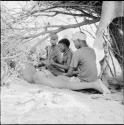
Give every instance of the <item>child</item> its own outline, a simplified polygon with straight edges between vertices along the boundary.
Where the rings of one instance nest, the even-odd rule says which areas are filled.
[[[52,44],[48,46],[46,46],[46,54],[47,52],[45,61],[42,61],[40,65],[43,65],[44,64],[49,71],[54,75],[56,76],[62,73],[62,70],[55,67],[56,66],[51,65],[51,64],[53,61],[57,63],[61,63],[61,53],[58,49],[57,46],[58,38],[57,34],[51,34],[50,43]]]
[[[52,62],[52,66],[53,65],[64,70],[66,73],[68,71],[72,57],[72,52],[69,47],[70,45],[70,41],[67,39],[61,39],[58,44],[58,47],[59,49],[63,54],[62,64],[56,63],[57,62]]]

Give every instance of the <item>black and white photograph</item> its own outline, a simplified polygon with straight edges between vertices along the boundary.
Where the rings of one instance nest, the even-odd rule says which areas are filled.
[[[124,7],[124,1],[35,1],[31,0],[29,1],[1,1],[1,59],[1,81],[0,86],[1,102],[0,118],[1,124],[124,124],[124,81],[123,77],[124,69]]]

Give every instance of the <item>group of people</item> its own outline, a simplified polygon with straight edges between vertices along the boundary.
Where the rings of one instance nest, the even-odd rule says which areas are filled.
[[[46,75],[36,70],[33,66],[28,64],[26,65],[24,70],[23,71],[23,78],[29,82],[42,84],[53,87],[61,88],[65,88],[73,90],[83,89],[92,88],[97,90],[104,94],[109,93],[110,93],[110,90],[103,84],[101,80],[97,78],[96,57],[94,50],[91,48],[89,48],[86,42],[86,35],[79,32],[78,32],[73,35],[73,40],[74,44],[77,49],[74,53],[71,51],[70,47],[70,43],[68,39],[61,39],[58,43],[58,37],[56,34],[52,35],[51,40],[51,46],[46,47],[47,53],[47,57],[44,61],[40,63],[40,65],[44,65],[51,73],[52,74]],[[103,1],[102,6],[102,10],[100,22],[96,33],[96,38],[94,42],[95,44],[94,46],[99,49],[101,49],[103,44],[102,42],[101,44],[103,33],[113,20],[119,17],[121,18],[121,23],[123,20],[123,1]],[[77,78],[77,80],[70,80],[73,76]],[[122,25],[121,32],[121,37],[123,34],[123,27]]]
[[[86,40],[86,35],[80,32],[78,32],[74,34],[72,39],[77,50],[78,51],[74,52],[70,49],[70,41],[67,39],[66,38],[62,39],[58,42],[58,38],[57,34],[55,34],[51,35],[51,40],[50,38],[51,46],[47,46],[46,49],[47,54],[46,59],[45,61],[40,62],[40,65],[45,65],[48,70],[54,75],[56,76],[60,75],[64,75],[69,77],[76,76],[82,81],[86,81],[88,82],[93,81],[97,79],[97,75],[96,58],[95,53],[93,49],[89,47],[88,46]]]
[[[64,38],[58,41],[58,38],[57,34],[52,34],[50,40],[51,46],[47,46],[46,49],[46,55],[47,55],[45,60],[41,61],[38,67],[43,66],[49,71],[52,73],[50,75],[46,75],[36,70],[33,66],[28,64],[24,70],[23,73],[23,78],[29,82],[43,84],[54,87],[61,88],[65,88],[73,90],[77,90],[82,89],[92,88],[97,90],[102,93],[107,94],[105,93],[110,93],[109,89],[104,85],[100,79],[98,79],[97,74],[96,57],[95,52],[92,48],[88,47],[86,40],[86,36],[85,34],[80,32],[75,32],[77,33],[73,34],[73,38],[72,39],[74,44],[77,49],[74,53],[70,48],[70,42],[68,39]],[[69,80],[73,77],[74,78],[75,76],[76,80]]]

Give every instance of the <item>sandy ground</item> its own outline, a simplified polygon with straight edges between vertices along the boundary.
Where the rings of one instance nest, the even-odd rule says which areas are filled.
[[[114,93],[110,95],[104,96],[100,94],[95,94],[79,92],[65,89],[50,88],[50,87],[40,85],[30,84],[23,80],[16,78],[11,78],[8,82],[8,86],[2,86],[1,89],[1,124],[55,124],[108,124],[124,124],[124,105],[120,104],[123,97],[122,93],[118,92]]]

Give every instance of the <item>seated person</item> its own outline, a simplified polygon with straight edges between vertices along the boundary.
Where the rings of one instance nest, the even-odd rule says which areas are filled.
[[[110,93],[110,92],[106,86],[102,83],[100,79],[97,79],[97,72],[95,60],[95,54],[93,50],[86,46],[83,34],[77,33],[79,34],[74,34],[78,37],[75,39],[75,43],[78,49],[79,47],[80,49],[76,51],[72,58],[72,61],[70,65],[71,67],[67,74],[70,76],[73,68],[78,67],[79,71],[79,75],[78,76],[80,80],[81,81],[77,80],[77,81],[70,80],[70,78],[66,76],[60,76],[56,77],[52,75],[47,75],[39,71],[35,71],[37,70],[31,65],[26,65],[25,70],[24,68],[22,75],[23,73],[23,78],[27,81],[31,83],[41,84],[53,87],[59,88],[63,89],[62,88],[74,90],[87,89],[91,88],[95,89],[104,94],[106,94]],[[83,60],[82,61],[82,56],[85,59]],[[88,62],[85,62],[86,61]]]
[[[57,44],[58,40],[58,36],[55,34],[51,34],[51,36],[50,40],[51,46],[47,46],[46,49],[46,54],[47,52],[45,61],[39,62],[41,63],[37,66],[44,66],[45,65],[48,70],[53,74],[56,76],[62,74],[64,71],[52,65],[51,66],[51,62],[53,62],[53,61],[57,63],[61,63],[61,55],[62,55],[60,51],[58,49]]]
[[[69,47],[70,45],[70,43],[68,39],[62,39],[58,42],[58,46],[59,50],[63,53],[63,57],[61,65],[60,63],[52,62],[51,65],[55,65],[54,66],[62,69],[66,71],[64,72],[67,72],[69,68],[72,57],[72,52]]]
[[[86,42],[86,35],[82,33],[78,32],[74,34],[73,39],[74,44],[77,49],[78,50],[74,52],[70,66],[70,68],[67,74],[64,75],[71,76],[72,76],[75,69],[76,69],[79,74],[78,75],[79,79],[82,81],[86,81],[88,82],[93,81],[97,79],[97,74],[96,59],[95,51],[91,48],[89,48]]]

